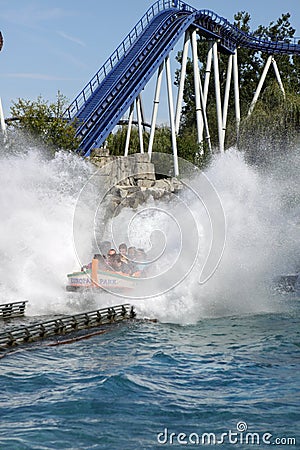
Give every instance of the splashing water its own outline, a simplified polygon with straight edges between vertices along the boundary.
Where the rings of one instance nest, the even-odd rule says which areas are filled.
[[[152,299],[134,301],[139,314],[177,323],[193,323],[206,316],[251,313],[275,309],[274,299],[268,289],[273,277],[286,271],[294,271],[299,261],[297,245],[299,234],[297,193],[299,189],[296,168],[300,158],[294,155],[294,161],[280,165],[268,174],[262,173],[247,165],[241,153],[233,149],[222,156],[217,156],[205,174],[217,190],[226,216],[226,245],[219,265],[213,276],[205,284],[199,284],[200,270],[208,250],[205,211],[199,200],[189,192],[183,193],[181,200],[190,210],[195,220],[200,244],[199,257],[183,281],[173,289]],[[70,312],[67,306],[68,295],[65,291],[66,274],[79,268],[82,261],[77,260],[73,239],[73,222],[74,210],[81,190],[95,171],[89,163],[70,153],[57,152],[54,158],[50,158],[47,153],[33,147],[0,154],[0,175],[1,185],[0,202],[1,212],[0,235],[0,254],[2,262],[0,272],[0,294],[2,303],[24,299],[29,300],[28,313],[33,315]],[[171,217],[181,214],[181,205],[157,201],[155,207],[160,213],[150,214],[153,202],[139,209],[143,211],[131,225],[124,235],[124,225],[129,223],[132,212],[125,208],[119,216],[120,225],[116,224],[114,233],[118,244],[128,238],[134,246],[148,247],[152,230],[160,230],[168,237],[169,255],[175,258],[178,244],[178,232],[188,233],[189,229],[181,231],[174,223],[169,223]],[[93,230],[81,229],[86,242],[85,257],[90,258],[93,252],[92,243]],[[106,297],[98,293],[95,298],[99,306],[106,306]],[[162,270],[168,262],[164,255],[161,265]],[[116,303],[110,299],[109,304]]]
[[[33,147],[23,150],[15,149],[7,154],[2,154],[0,162],[0,176],[1,184],[0,199],[1,211],[0,234],[0,255],[1,259],[0,280],[0,292],[2,304],[10,301],[29,300],[28,312],[35,314],[45,314],[59,311],[65,300],[64,286],[66,273],[78,265],[75,258],[72,239],[72,223],[73,211],[76,199],[81,187],[91,173],[91,168],[79,158],[71,154],[61,152],[57,152],[54,158],[49,157],[46,150],[38,149]]]
[[[222,156],[218,155],[206,173],[219,194],[226,218],[226,245],[219,265],[213,276],[203,285],[197,283],[199,276],[199,265],[195,266],[191,274],[176,291],[176,296],[172,291],[158,301],[153,303],[151,309],[145,302],[140,308],[145,315],[150,312],[163,321],[182,323],[194,323],[204,317],[266,312],[271,312],[283,307],[280,298],[276,300],[273,289],[274,277],[279,274],[298,271],[300,258],[299,249],[299,155],[295,154],[278,164],[268,173],[263,173],[246,164],[243,154],[235,149],[231,149]],[[199,201],[189,205],[196,215],[199,208]],[[203,219],[199,215],[199,222]]]

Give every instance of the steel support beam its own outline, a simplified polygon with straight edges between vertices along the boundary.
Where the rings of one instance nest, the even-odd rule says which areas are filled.
[[[226,134],[227,118],[229,102],[229,98],[231,82],[232,73],[233,61],[233,55],[229,55],[227,70],[226,84],[225,89],[224,99],[223,110],[223,133],[222,137],[223,143],[223,148],[225,148],[225,140]]]
[[[235,107],[236,127],[237,141],[237,145],[239,141],[240,122],[241,120],[240,104],[239,83],[238,61],[237,56],[237,48],[233,56],[233,69],[234,87]]]
[[[204,103],[204,99],[201,82],[200,79],[200,75],[199,77],[200,99],[201,100],[202,114],[203,121],[206,134],[205,138],[207,142],[209,149],[210,153],[212,153],[212,149],[210,135],[209,128],[206,111],[206,107]],[[202,156],[204,153],[204,151],[203,146],[201,146],[200,153]]]
[[[268,58],[266,63],[262,74],[260,79],[256,90],[252,101],[248,112],[248,116],[250,116],[252,113],[256,103],[258,99],[265,80],[271,64],[272,62],[272,56],[271,54]]]
[[[282,92],[285,99],[285,92],[281,77],[279,72],[277,64],[275,59],[273,56],[272,61],[272,63],[275,73],[277,80],[277,81]]]
[[[125,147],[124,156],[128,156],[130,141],[131,132],[133,119],[134,107],[134,103],[133,103],[130,108],[128,123],[128,127],[127,130]]]
[[[205,108],[207,104],[207,102],[208,92],[210,80],[211,70],[212,65],[213,47],[213,41],[210,40],[209,43],[209,50],[208,50],[206,66],[205,73],[204,86],[203,90],[204,100]]]
[[[143,133],[142,119],[141,106],[141,100],[140,95],[139,95],[136,100],[137,117],[138,123],[139,145],[140,143],[140,153],[144,153]]]
[[[218,51],[218,47],[217,49],[218,44],[216,40],[213,46],[213,56],[214,68],[215,90],[216,101],[217,117],[218,128],[219,148],[220,152],[222,153],[224,152],[223,139],[223,130],[222,107],[221,102],[220,79],[219,74]]]
[[[162,63],[159,68],[158,71],[154,98],[152,115],[151,126],[149,141],[148,148],[148,153],[151,160],[154,139],[156,124],[157,116],[160,99],[161,86],[162,80],[162,76],[163,72],[164,64]]]
[[[176,112],[175,119],[175,126],[176,134],[179,134],[180,120],[182,108],[183,97],[186,74],[186,70],[188,54],[189,45],[190,37],[190,32],[186,31],[184,39],[184,45],[182,54],[182,58],[181,69],[179,86],[177,98]]]
[[[0,124],[2,133],[4,137],[5,142],[7,138],[7,130],[4,115],[3,111],[1,97],[0,100]]]
[[[171,72],[170,63],[170,58],[168,55],[165,60],[166,76],[168,96],[169,112],[171,135],[173,155],[174,165],[174,175],[177,176],[179,175],[179,167],[178,160],[177,145],[175,125],[174,108],[172,88]]]
[[[201,144],[203,140],[203,131],[202,112],[200,94],[200,78],[199,74],[198,55],[197,47],[196,30],[194,30],[191,35],[192,56],[193,60],[194,81],[195,97],[196,114],[197,132],[197,140],[198,144]]]
[[[144,133],[146,130],[145,124],[146,122],[144,108],[144,106],[142,98],[142,94],[141,93],[139,94],[140,104],[141,117],[143,129]]]

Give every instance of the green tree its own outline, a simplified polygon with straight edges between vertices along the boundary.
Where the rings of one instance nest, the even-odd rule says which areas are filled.
[[[196,129],[194,125],[193,127],[184,129],[182,133],[180,133],[177,140],[178,152],[178,156],[195,164],[201,167],[206,165],[210,158],[209,152],[205,152],[204,156],[200,155],[200,149],[196,139]],[[170,128],[166,125],[161,125],[156,128],[152,151],[163,153],[172,154],[172,145]],[[124,155],[125,143],[128,129],[127,125],[121,125],[116,132],[109,135],[107,141],[107,146],[111,155]],[[137,126],[133,126],[131,132],[130,139],[129,154],[140,153],[139,135]],[[146,152],[148,148],[149,138],[149,131],[143,133],[144,151]]]
[[[283,135],[287,140],[289,135],[299,132],[299,126],[297,120],[298,108],[296,98],[292,108],[289,104],[292,94],[286,95],[286,100],[283,96],[280,103],[275,103],[273,110],[268,103],[268,96],[271,91],[267,86],[271,86],[275,77],[271,67],[267,79],[264,85],[260,103],[256,105],[252,116],[258,116],[257,122],[264,117],[274,116],[274,120],[264,120],[259,123],[259,129],[265,128],[264,135],[272,135],[267,129],[273,130],[276,122],[282,123],[286,122],[281,115],[292,116],[286,111],[293,110],[293,119]],[[238,51],[240,98],[241,113],[242,117],[246,116],[268,55],[257,51],[240,47]],[[191,160],[191,154],[197,152],[196,139],[196,122],[193,63],[189,60],[187,66],[187,72],[185,81],[184,102],[180,127],[180,134],[184,148],[183,156]],[[287,55],[276,55],[276,60],[287,92],[299,94],[300,86],[300,67],[299,56],[291,57]],[[291,40],[294,36],[295,31],[290,22],[290,14],[283,14],[276,22],[271,22],[268,27],[259,26],[252,34],[270,40]],[[218,134],[215,99],[214,75],[212,70],[207,101],[207,113],[210,131],[211,142],[213,147],[218,147]],[[225,144],[226,148],[231,147],[236,140],[235,114],[233,96],[231,96],[229,105],[226,140]],[[198,48],[200,75],[203,81],[205,74],[205,67],[209,42],[201,37],[198,40]],[[251,18],[249,13],[242,11],[234,15],[234,24],[244,32],[251,33]],[[224,98],[228,59],[227,55],[219,53],[219,62],[221,93],[221,97]],[[243,120],[241,125],[243,134],[240,144],[247,147],[246,132],[250,132],[250,121]],[[179,83],[180,70],[177,70],[175,85]],[[196,157],[195,160],[202,164],[205,160]],[[182,56],[180,52],[177,57],[180,63]],[[250,142],[255,133],[250,136]],[[280,95],[276,89],[276,95]]]
[[[296,93],[300,93],[300,88],[299,55],[276,55],[276,61],[285,86],[287,89]],[[285,13],[275,22],[271,22],[268,27],[259,26],[255,33],[258,36],[268,40],[277,40],[289,42],[294,38],[295,31],[290,22],[290,13]],[[269,72],[266,86],[273,75],[271,71]],[[266,57],[262,57],[262,61],[266,61]]]
[[[169,127],[163,125],[156,128],[153,145],[153,152],[172,153],[171,137],[171,133]],[[121,125],[115,133],[111,133],[108,137],[107,142],[107,146],[110,150],[110,154],[115,155],[123,155],[125,147],[128,125]],[[140,148],[138,128],[133,125],[130,136],[129,154],[138,153],[140,152]],[[144,130],[143,134],[144,150],[146,152],[148,148],[149,140],[149,132]]]
[[[75,150],[78,148],[80,141],[75,135],[76,130],[74,126],[69,124],[62,116],[67,106],[67,99],[58,91],[56,103],[49,103],[40,97],[35,101],[20,99],[11,106],[11,115],[15,120],[11,123],[14,128],[23,130],[30,133],[34,138],[39,139],[53,149],[58,149]]]
[[[127,135],[128,125],[120,125],[115,133],[110,133],[107,139],[107,146],[109,150],[111,155],[123,156],[124,154],[125,147]],[[139,135],[137,126],[133,126],[130,135],[129,154],[132,154],[140,152]],[[145,148],[146,148],[148,141],[148,133],[143,132],[143,140]]]
[[[153,146],[153,150],[154,152],[167,153],[172,154],[171,132],[169,127],[165,125],[161,125],[160,127],[157,127],[154,138]]]
[[[254,113],[249,117],[245,118],[242,123],[240,139],[240,146],[245,152],[248,162],[262,167],[266,167],[278,158],[280,158],[293,149],[299,140],[300,120],[300,98],[298,94],[290,91],[286,91],[285,97],[277,84],[274,80],[264,91],[263,95],[258,101],[255,107]]]

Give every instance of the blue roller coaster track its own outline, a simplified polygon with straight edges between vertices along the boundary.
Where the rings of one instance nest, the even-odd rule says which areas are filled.
[[[251,34],[247,34],[210,10],[198,10],[179,0],[159,0],[151,6],[145,14],[94,76],[78,95],[65,112],[65,118],[76,125],[76,134],[81,140],[79,151],[83,156],[88,156],[93,148],[101,146],[107,137],[178,41],[189,27],[196,27],[199,34],[207,38],[218,40],[219,51],[230,54],[234,53],[237,47],[243,47],[270,54],[300,54],[300,46],[296,39],[281,41],[265,40]]]

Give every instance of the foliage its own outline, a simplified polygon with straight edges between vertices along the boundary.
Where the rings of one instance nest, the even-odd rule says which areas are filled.
[[[196,129],[194,126],[192,130],[184,131],[180,133],[177,140],[178,152],[178,156],[195,164],[201,167],[209,161],[209,154],[206,148],[205,152],[203,157],[200,153],[200,149],[196,139]],[[165,125],[162,125],[156,128],[153,145],[153,152],[172,154],[171,132],[169,127]],[[107,146],[111,155],[123,155],[125,147],[127,132],[128,128],[127,125],[121,125],[115,133],[111,133],[108,137],[107,142]],[[134,126],[131,131],[130,139],[129,154],[139,153],[140,149],[138,129]],[[149,136],[149,132],[144,130],[143,135],[144,151],[148,152]]]
[[[256,165],[264,167],[287,152],[292,151],[299,139],[300,121],[300,95],[287,91],[285,97],[276,82],[272,82],[265,90],[261,98],[257,103],[255,107],[255,113],[243,120],[240,138],[240,145],[246,153],[248,161]]]
[[[115,133],[110,133],[107,140],[107,146],[109,150],[111,155],[124,155],[126,141],[128,129],[128,125],[121,125]],[[133,126],[130,135],[130,139],[129,154],[132,154],[140,152],[139,135],[137,127]],[[146,148],[148,144],[148,134],[143,130],[143,136],[144,148]]]
[[[287,94],[285,99],[273,82],[275,78],[272,66],[263,87],[261,99],[255,106],[251,119],[243,120],[241,124],[241,138],[239,142],[241,148],[250,152],[252,144],[259,136],[263,139],[271,138],[271,142],[277,142],[284,146],[294,142],[299,131],[299,113],[297,96],[300,92],[300,65],[299,56],[276,55],[276,60]],[[240,98],[241,116],[246,117],[268,55],[246,48],[238,48]],[[184,94],[184,102],[180,127],[180,135],[185,137],[186,143],[185,155],[190,159],[192,153],[196,147],[196,119],[193,66],[192,61],[188,60]],[[283,15],[275,22],[271,22],[268,27],[260,26],[251,34],[269,40],[289,40],[294,37],[295,29],[291,26],[289,13]],[[211,139],[214,148],[218,148],[218,131],[215,102],[215,88],[214,75],[211,71],[207,103],[207,113]],[[229,104],[225,147],[231,147],[236,140],[236,130],[235,107],[232,95]],[[206,59],[210,43],[201,37],[198,41],[199,66],[201,79],[204,80],[206,67]],[[227,70],[228,56],[220,52],[218,57],[220,75],[221,97],[224,98]],[[236,26],[246,33],[251,33],[250,23],[251,19],[249,12],[241,11],[234,16],[234,22]],[[180,70],[177,70],[175,84],[179,85]],[[182,54],[178,52],[177,59],[181,63]]]
[[[271,67],[264,85],[260,99],[257,103],[251,116],[248,119],[248,111],[264,67],[268,55],[249,49],[240,47],[238,51],[240,102],[242,120],[240,129],[239,146],[249,154],[249,161],[256,163],[264,163],[266,141],[272,149],[271,157],[275,155],[279,148],[288,149],[296,140],[299,135],[299,100],[298,96],[300,92],[300,65],[299,56],[276,55],[276,61],[283,80],[286,91],[285,98],[276,83],[273,69]],[[186,71],[184,94],[184,101],[178,138],[178,156],[204,168],[209,162],[211,157],[204,133],[201,148],[197,142],[197,134],[193,66],[192,61],[188,60]],[[243,10],[234,15],[234,24],[242,31],[267,40],[289,40],[294,37],[295,29],[291,26],[289,13],[284,14],[275,22],[271,22],[267,27],[260,25],[255,31],[251,30],[251,15]],[[213,149],[218,149],[219,143],[216,111],[215,86],[214,74],[212,69],[207,99],[207,114],[211,141]],[[163,125],[156,129],[153,147],[153,152],[172,153],[171,134],[168,126]],[[237,142],[237,128],[233,95],[231,95],[229,105],[226,129],[226,138],[225,147],[229,148]],[[124,154],[127,131],[127,126],[121,125],[117,131],[109,136],[107,141],[111,154],[118,155]],[[201,79],[205,80],[206,60],[210,42],[200,37],[198,43],[199,66]],[[228,54],[218,53],[219,63],[221,94],[223,100],[227,76]],[[140,151],[138,127],[133,127],[131,132],[129,153],[136,153]],[[148,151],[149,131],[143,131],[144,151]],[[180,73],[179,69],[176,73],[175,84],[179,85]],[[181,64],[182,55],[180,51],[177,56],[177,60]]]
[[[49,103],[39,96],[37,101],[33,101],[20,99],[12,104],[11,111],[12,118],[18,119],[11,124],[16,128],[30,133],[35,138],[40,139],[52,148],[68,149],[69,150],[76,150],[79,145],[79,141],[75,135],[75,128],[62,118],[63,113],[67,105],[67,99],[58,91],[56,103]]]

